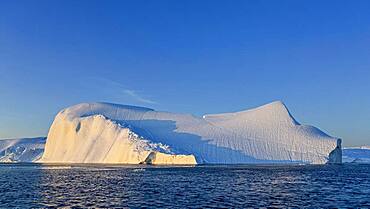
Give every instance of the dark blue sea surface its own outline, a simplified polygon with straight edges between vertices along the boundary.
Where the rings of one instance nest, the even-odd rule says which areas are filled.
[[[260,207],[307,207],[311,208],[324,207],[359,207],[366,208],[370,207],[370,165],[349,164],[337,165],[277,165],[271,166],[263,165],[247,165],[237,166],[233,165],[181,167],[137,166],[57,165],[59,166],[32,164],[0,164],[0,208],[13,207],[23,208],[48,207],[120,207],[139,208],[143,207],[152,208],[231,208]]]

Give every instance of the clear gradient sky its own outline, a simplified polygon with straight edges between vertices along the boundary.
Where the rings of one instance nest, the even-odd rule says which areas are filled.
[[[62,108],[81,102],[102,101],[151,107],[160,110],[191,113],[197,115],[244,110],[276,100],[282,100],[299,122],[316,126],[333,136],[342,137],[346,146],[370,144],[370,1],[361,0],[355,1],[288,0],[196,1],[150,0],[146,1],[40,0],[0,0],[0,138],[45,136],[56,113]]]

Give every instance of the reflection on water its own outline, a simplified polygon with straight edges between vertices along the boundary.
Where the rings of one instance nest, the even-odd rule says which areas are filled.
[[[18,207],[22,208],[33,207],[62,207],[66,206],[85,207],[148,207],[152,208],[217,207],[237,207],[241,208],[249,206],[260,207],[272,206],[277,207],[370,207],[370,165],[296,166],[210,166],[176,167],[134,166],[73,166],[69,165],[57,166],[46,166],[31,164],[0,164],[0,207]]]

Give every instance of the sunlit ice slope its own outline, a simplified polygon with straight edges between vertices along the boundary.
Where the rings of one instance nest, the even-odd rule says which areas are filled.
[[[341,162],[341,140],[331,137],[314,127],[301,125],[292,117],[288,110],[282,102],[275,102],[250,110],[233,113],[206,115],[201,118],[196,116],[157,111],[147,108],[105,103],[83,103],[62,110],[56,117],[49,131],[44,154],[39,162],[68,163],[124,163],[135,164],[140,163],[169,164],[219,163],[224,164],[247,163],[310,163],[317,164]]]

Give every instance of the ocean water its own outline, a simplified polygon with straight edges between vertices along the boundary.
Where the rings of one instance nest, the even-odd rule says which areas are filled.
[[[333,207],[370,208],[370,165],[345,164],[341,165],[286,165],[282,166],[254,165],[226,166],[228,165],[212,166],[177,167],[147,166],[100,166],[92,165],[84,166],[72,165],[44,166],[36,164],[0,164],[0,208],[14,207],[23,208],[48,207],[118,207],[139,208],[143,207],[152,208],[231,208],[260,207],[307,207],[311,208],[324,207]]]

